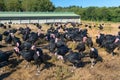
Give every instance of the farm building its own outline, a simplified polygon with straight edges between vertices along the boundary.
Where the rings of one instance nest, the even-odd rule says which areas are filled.
[[[62,23],[67,22],[75,22],[80,23],[80,16],[72,12],[0,12],[0,23],[8,23],[6,24],[11,23],[15,24],[28,23],[49,23],[60,22],[64,22]]]

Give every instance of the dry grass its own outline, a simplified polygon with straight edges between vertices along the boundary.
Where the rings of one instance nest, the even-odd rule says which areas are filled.
[[[78,68],[73,72],[71,72],[72,66],[68,66],[68,65],[62,63],[62,61],[56,59],[56,57],[54,57],[47,62],[46,65],[42,64],[41,68],[45,66],[45,68],[41,71],[40,75],[35,75],[36,71],[36,67],[33,65],[31,65],[31,68],[27,69],[24,68],[24,66],[26,63],[25,61],[17,62],[14,59],[12,66],[16,65],[16,66],[11,68],[10,65],[7,68],[6,72],[5,72],[1,75],[0,76],[0,80],[2,79],[5,80],[120,80],[120,55],[119,57],[120,51],[114,50],[119,54],[114,56],[114,57],[107,53],[105,50],[98,47],[97,46],[95,43],[95,38],[99,31],[97,28],[93,28],[88,30],[89,36],[91,36],[93,40],[95,48],[96,46],[99,52],[99,55],[102,57],[103,61],[104,62],[98,62],[93,69],[90,68],[90,64],[89,63],[90,59],[87,57],[83,59],[83,63],[84,61],[85,63],[84,67],[80,68]],[[107,34],[114,34],[116,35],[119,30],[117,28],[120,23],[104,23],[105,25],[104,30],[100,32]],[[70,48],[74,49],[76,45],[76,43],[70,42],[66,43],[68,44]],[[33,25],[28,25],[33,31],[37,31],[37,28]],[[25,27],[25,25],[13,25],[12,24],[13,28]],[[41,25],[44,27],[42,28],[46,33],[46,30],[50,27],[47,25]],[[0,50],[5,50],[12,49],[12,47],[3,48],[0,48]],[[94,23],[90,22],[86,22],[84,21],[83,23],[99,24],[98,22]],[[44,54],[45,53],[49,55],[49,54],[48,50],[44,50]],[[0,32],[2,32],[5,30],[1,29],[0,28]],[[88,49],[84,52],[86,52],[90,49]],[[17,35],[16,33],[16,35],[20,37],[20,35]],[[85,28],[83,25],[82,28]],[[103,23],[102,21],[101,23]]]

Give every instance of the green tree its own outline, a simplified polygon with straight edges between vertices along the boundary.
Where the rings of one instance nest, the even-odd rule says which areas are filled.
[[[0,11],[4,11],[5,9],[4,0],[0,0]]]
[[[25,11],[29,11],[33,10],[34,12],[34,7],[32,6],[35,6],[35,1],[37,0],[23,0],[21,4],[22,10]]]
[[[48,12],[52,11],[59,12],[73,12],[81,16],[81,19],[85,20],[100,21],[109,21],[120,22],[120,6],[116,7],[87,7],[83,8],[82,6],[77,6],[61,7],[55,7],[51,1],[49,0],[0,0],[0,11],[32,11],[36,12],[34,11]]]
[[[111,14],[110,10],[104,7],[102,9],[101,7],[100,14],[101,12],[101,17],[103,21],[111,21]]]
[[[55,8],[53,4],[51,4],[53,3],[49,1],[51,0],[23,0],[22,3],[22,7],[23,11],[53,11]]]
[[[55,8],[53,4],[51,4],[53,3],[49,1],[51,0],[38,0],[37,3],[37,11],[54,11]]]
[[[5,0],[6,11],[20,11],[20,5],[19,0]]]
[[[112,17],[112,21],[119,22],[120,22],[120,8],[118,7],[119,8],[111,9],[112,15],[111,14]]]

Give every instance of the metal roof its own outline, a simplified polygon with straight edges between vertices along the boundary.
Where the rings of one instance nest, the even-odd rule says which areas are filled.
[[[44,17],[44,16],[48,17],[46,16],[50,17],[49,16],[51,17],[54,16],[52,17],[56,16],[54,17],[59,16],[64,16],[62,17],[67,16],[80,16],[72,12],[0,12],[0,17],[37,17],[37,16],[41,17],[39,16]]]

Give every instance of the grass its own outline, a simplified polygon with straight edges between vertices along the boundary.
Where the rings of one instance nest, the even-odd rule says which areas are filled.
[[[55,72],[55,74],[56,80],[65,80],[70,77],[72,77],[73,73],[69,71],[67,67],[59,66],[57,66],[57,68]]]

